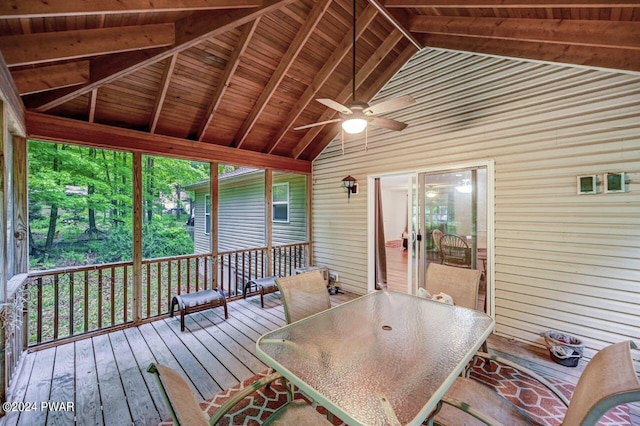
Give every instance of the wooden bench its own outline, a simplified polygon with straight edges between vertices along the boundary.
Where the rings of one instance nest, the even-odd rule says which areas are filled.
[[[245,298],[249,295],[260,294],[262,308],[264,308],[264,295],[278,291],[278,288],[275,281],[276,277],[274,276],[267,277],[256,279],[251,280],[245,283],[243,290],[243,298]],[[254,286],[255,290],[251,291]]]
[[[173,317],[175,307],[178,306],[181,316],[181,331],[184,331],[185,327],[184,318],[186,314],[206,309],[223,306],[224,308],[225,319],[228,319],[228,310],[225,296],[216,290],[203,290],[195,292],[177,295],[172,298],[170,309],[170,316]]]

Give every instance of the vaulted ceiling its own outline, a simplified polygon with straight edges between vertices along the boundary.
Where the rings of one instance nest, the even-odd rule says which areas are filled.
[[[339,122],[300,130],[294,127],[335,118],[339,113],[314,100],[325,97],[346,104],[352,99],[352,0],[105,0],[90,2],[79,0],[3,0],[0,4],[0,51],[27,111],[27,133],[33,137],[184,156],[256,166],[308,170],[308,165],[339,132]],[[631,1],[555,0],[356,0],[356,66],[357,100],[368,102],[419,48],[439,48],[640,72],[640,3]]]

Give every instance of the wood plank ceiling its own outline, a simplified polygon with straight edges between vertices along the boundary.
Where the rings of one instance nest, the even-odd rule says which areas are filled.
[[[337,113],[313,99],[328,98],[344,103],[351,101],[352,0],[106,0],[91,2],[80,0],[5,0],[0,3],[0,50],[27,110],[27,132],[30,136],[226,162],[307,171],[312,161],[339,132],[339,123],[295,131],[294,127],[337,117]],[[640,4],[631,0],[357,0],[357,99],[368,102],[419,48],[432,47],[640,72]]]

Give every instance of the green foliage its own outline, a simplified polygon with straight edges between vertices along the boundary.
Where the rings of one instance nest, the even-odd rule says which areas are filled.
[[[29,142],[29,220],[31,243],[31,267],[36,269],[64,266],[131,260],[133,243],[133,159],[132,154],[92,148],[33,141]],[[193,244],[182,219],[176,223],[175,218],[165,221],[162,214],[164,203],[169,200],[182,207],[179,197],[183,186],[208,178],[209,164],[159,157],[144,156],[143,161],[143,257],[148,258],[193,253]]]

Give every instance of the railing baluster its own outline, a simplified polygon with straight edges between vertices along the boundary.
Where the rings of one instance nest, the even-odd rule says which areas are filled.
[[[177,273],[178,277],[177,290],[177,294],[180,295],[181,294],[182,286],[182,259],[178,260],[178,271]]]
[[[194,261],[195,261],[195,290],[197,293],[200,289],[199,287],[200,277],[200,265],[199,258],[196,257]]]
[[[84,332],[87,332],[89,329],[89,272],[88,270],[84,272]]]
[[[72,336],[74,335],[74,308],[75,310],[74,303],[74,275],[75,274],[71,273],[69,279],[70,277],[69,284],[69,298],[70,296],[69,305],[69,335]]]
[[[40,277],[37,282],[37,310],[36,327],[37,343],[42,343],[42,322],[43,308],[42,310],[43,304],[43,281]]]
[[[103,270],[99,268],[98,273],[98,316],[97,314],[98,329],[102,329],[103,309]]]
[[[204,279],[204,283],[203,285],[204,289],[208,289],[210,288],[209,283],[210,281],[208,273],[209,257],[210,256],[203,256]]]
[[[162,313],[161,309],[162,287],[161,289],[162,281],[162,271],[161,262],[157,262],[157,286],[158,288],[157,293],[158,291],[157,298],[157,310],[156,315],[158,315]]]
[[[168,260],[167,275],[167,307],[171,306],[170,305],[171,300],[172,296],[172,277],[173,279],[172,272],[172,260]]]
[[[60,308],[59,297],[59,276],[54,276],[54,306],[55,312],[54,310],[53,327],[54,327],[53,338],[56,339],[58,338],[59,326],[59,312]],[[39,311],[41,311],[43,307],[39,306]],[[40,322],[40,329],[42,328],[42,324]],[[41,303],[41,296],[39,300]]]
[[[128,323],[128,311],[129,307],[128,292],[128,266],[124,265],[123,284],[124,290],[123,295],[124,299],[123,308],[123,317],[124,323]]]
[[[187,293],[190,293],[191,291],[191,272],[190,274],[191,268],[191,263],[190,259],[188,259],[186,260],[187,270],[187,284],[186,282],[187,288]]]
[[[111,284],[110,282],[111,290],[111,316],[110,314],[111,320],[111,326],[115,325],[115,307],[116,303],[115,290],[115,271],[114,267],[111,267]]]
[[[151,289],[151,264],[147,262],[146,268],[147,272],[146,277],[146,288],[147,292],[146,297],[147,318],[150,317]]]

